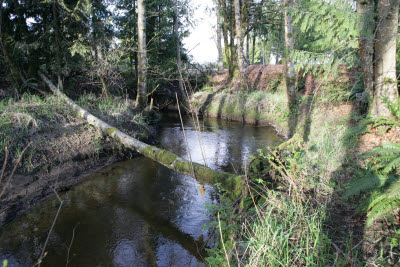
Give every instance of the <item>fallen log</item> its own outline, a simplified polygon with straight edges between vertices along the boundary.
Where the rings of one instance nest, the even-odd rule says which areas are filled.
[[[39,72],[41,78],[53,92],[61,98],[77,112],[79,117],[85,119],[88,123],[119,142],[128,148],[132,149],[145,156],[163,165],[168,168],[189,176],[195,178],[198,182],[211,185],[213,186],[218,183],[226,190],[231,193],[233,197],[238,197],[242,193],[243,185],[243,177],[241,176],[225,172],[215,170],[197,163],[192,163],[182,158],[175,154],[163,149],[153,146],[151,146],[132,137],[126,134],[96,117],[86,110],[77,105],[76,103],[57,88],[43,73]]]

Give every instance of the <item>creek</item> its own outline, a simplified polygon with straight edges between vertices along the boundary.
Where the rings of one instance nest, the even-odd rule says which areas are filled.
[[[210,233],[203,226],[213,220],[205,207],[218,204],[218,193],[215,188],[207,185],[203,187],[190,177],[180,174],[143,157],[110,165],[87,177],[68,191],[59,193],[64,202],[46,248],[46,255],[41,266],[60,266],[68,264],[72,266],[203,266],[205,253],[201,248]],[[237,122],[228,122],[215,119],[201,119],[201,135],[196,131],[191,119],[185,118],[184,125],[191,158],[195,162],[204,164],[203,149],[207,165],[212,168],[231,172],[240,171],[249,154],[256,154],[258,149],[266,146],[275,146],[282,141],[273,128],[265,126],[243,125]],[[8,266],[33,266],[40,256],[42,248],[52,224],[60,203],[55,196],[44,201],[10,223],[0,229],[0,265],[4,259],[8,259]],[[170,114],[162,119],[158,146],[166,149],[184,158],[188,158],[186,143],[181,127],[179,117]],[[202,139],[202,147],[198,144]]]

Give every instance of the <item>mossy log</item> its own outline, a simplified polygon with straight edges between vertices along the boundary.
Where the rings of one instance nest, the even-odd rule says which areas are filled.
[[[98,129],[121,143],[125,146],[136,151],[144,156],[149,158],[171,169],[194,178],[201,183],[212,185],[219,183],[226,190],[231,193],[233,197],[238,197],[242,193],[243,185],[243,177],[233,174],[225,172],[214,170],[198,163],[191,163],[175,154],[168,151],[142,142],[126,134],[98,118],[79,106],[56,87],[44,74],[39,72],[39,75],[54,93],[59,96],[77,112],[79,116]]]

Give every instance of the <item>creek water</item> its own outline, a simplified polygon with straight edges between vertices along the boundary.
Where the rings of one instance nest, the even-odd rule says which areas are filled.
[[[202,186],[192,178],[172,171],[144,157],[134,159],[110,165],[89,176],[66,192],[60,194],[64,203],[49,239],[41,266],[90,266],[204,266],[204,252],[201,248],[209,233],[204,229],[204,225],[212,220],[207,211],[206,206],[218,203],[218,195],[215,188],[205,185],[205,193],[198,189]],[[204,164],[204,159],[198,139],[202,140],[206,162],[209,167],[231,172],[240,170],[248,155],[257,153],[257,149],[266,145],[274,146],[280,143],[281,139],[271,127],[260,127],[233,122],[226,122],[215,119],[201,119],[201,136],[195,129],[190,119],[186,118],[184,124],[190,154],[193,161]],[[6,258],[9,266],[32,266],[37,262],[59,206],[59,202],[55,196],[43,202],[0,229],[0,265]],[[186,143],[178,117],[169,115],[163,118],[157,145],[188,159]]]

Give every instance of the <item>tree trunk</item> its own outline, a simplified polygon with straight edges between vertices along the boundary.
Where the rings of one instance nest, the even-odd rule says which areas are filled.
[[[281,32],[280,28],[278,31],[277,47],[277,51],[275,64],[277,65],[279,64],[280,50],[281,33]]]
[[[8,43],[7,38],[7,34],[2,33],[2,18],[3,0],[0,0],[0,49],[10,70],[11,74],[11,83],[13,86],[15,90],[16,94],[18,94],[18,90],[22,85],[24,81],[23,77],[14,63],[11,55],[8,51],[7,47]]]
[[[20,89],[23,84],[24,84],[25,80],[20,71],[15,63],[11,52],[12,48],[10,44],[10,41],[6,32],[2,32],[2,34],[0,37],[1,40],[2,38],[2,48],[3,52],[6,62],[11,74],[11,82],[15,90],[16,94],[18,94],[19,87]]]
[[[45,38],[44,41],[44,46],[46,51],[44,52],[45,54],[46,70],[49,74],[51,70],[51,68],[50,70],[51,64],[51,47],[49,38]],[[51,30],[51,21],[49,22],[48,12],[44,12],[43,17],[44,27],[44,31],[43,36],[46,36],[49,31],[50,28]]]
[[[357,0],[357,11],[360,15],[360,19],[361,35],[359,41],[360,64],[363,77],[364,89],[370,103],[373,98],[374,78],[374,40],[375,22],[374,17],[375,5],[374,0]]]
[[[294,48],[293,31],[292,19],[289,13],[290,9],[292,5],[291,0],[285,0],[284,5],[285,3],[285,9],[284,13],[285,21],[285,61],[286,89],[289,101],[290,103],[294,99],[295,95],[295,89],[296,77],[295,73],[294,64],[290,55]]]
[[[168,168],[189,176],[191,176],[201,183],[205,183],[210,185],[214,185],[219,182],[225,190],[232,193],[233,197],[237,198],[241,194],[243,186],[242,176],[240,176],[220,171],[217,171],[197,163],[192,163],[168,151],[149,145],[131,137],[94,116],[84,109],[79,106],[58,89],[48,78],[41,73],[39,75],[52,91],[60,97],[77,112],[78,116],[84,119],[91,125],[113,138],[127,147],[136,151],[144,156],[152,159]]]
[[[228,18],[226,0],[218,0],[222,8],[223,22],[223,31],[224,47],[225,51],[226,63],[228,68],[228,72],[231,78],[232,73],[233,73],[232,69],[233,69],[231,56],[230,51],[230,45],[228,39]]]
[[[235,25],[235,17],[234,0],[230,0],[230,43],[231,67],[231,77],[234,77],[236,73],[236,71],[238,67],[237,54],[236,55],[237,50],[235,44],[235,30],[236,32]]]
[[[396,102],[399,96],[397,87],[396,72],[396,41],[398,25],[398,19],[399,5],[398,0],[379,0],[378,5],[378,25],[376,38],[375,51],[376,64],[375,71],[375,89],[371,114],[374,117],[384,116],[389,117],[394,117],[387,105],[383,102],[382,98],[388,98],[391,102]]]
[[[103,76],[105,75],[100,75],[100,79],[102,86],[102,95],[106,98],[108,98],[110,95],[108,85],[105,77]]]
[[[102,85],[102,96],[106,98],[107,98],[110,96],[109,87],[107,81],[107,74],[105,70],[101,67],[102,62],[104,62],[103,60],[103,56],[102,51],[99,46],[96,47],[97,55],[97,62],[99,70],[99,78]]]
[[[145,5],[145,0],[138,0],[138,59],[139,63],[138,70],[138,83],[136,103],[136,108],[142,109],[146,106],[147,100],[146,90],[147,82],[147,68],[146,33],[146,28]]]
[[[135,75],[136,80],[138,77],[138,53],[137,51],[134,53]],[[133,30],[134,30],[133,35],[135,45],[136,44],[138,39],[137,29],[137,25],[138,24],[134,23]],[[136,2],[137,1],[133,0],[133,9],[136,16]]]
[[[254,31],[253,35],[252,46],[252,63],[254,66],[255,60],[255,50],[256,38],[256,34]]]
[[[59,31],[58,18],[57,5],[56,1],[58,0],[53,0],[53,6],[52,10],[53,14],[53,19],[54,29],[55,39],[56,51],[57,69],[58,87],[62,89],[63,88],[62,79],[62,75],[61,70],[62,72],[61,59],[61,51],[60,42]]]
[[[220,8],[218,4],[218,2],[216,2],[216,7],[217,25],[216,29],[217,41],[216,39],[217,44],[218,56],[218,71],[220,72],[224,70],[223,61],[223,52],[221,42],[221,19]]]
[[[174,0],[174,28],[176,45],[177,57],[177,64],[179,79],[179,88],[181,95],[183,101],[186,102],[186,96],[183,82],[181,64],[181,55],[180,46],[179,27],[179,15],[178,4],[177,0]]]
[[[249,33],[246,37],[246,52],[245,56],[247,64],[251,64],[249,63],[250,61],[250,42],[249,38],[250,40],[250,36]]]
[[[235,23],[236,27],[237,43],[238,66],[241,80],[244,76],[245,72],[245,65],[243,51],[243,38],[241,21],[241,17],[240,13],[241,9],[240,4],[240,0],[234,0],[235,12]]]

